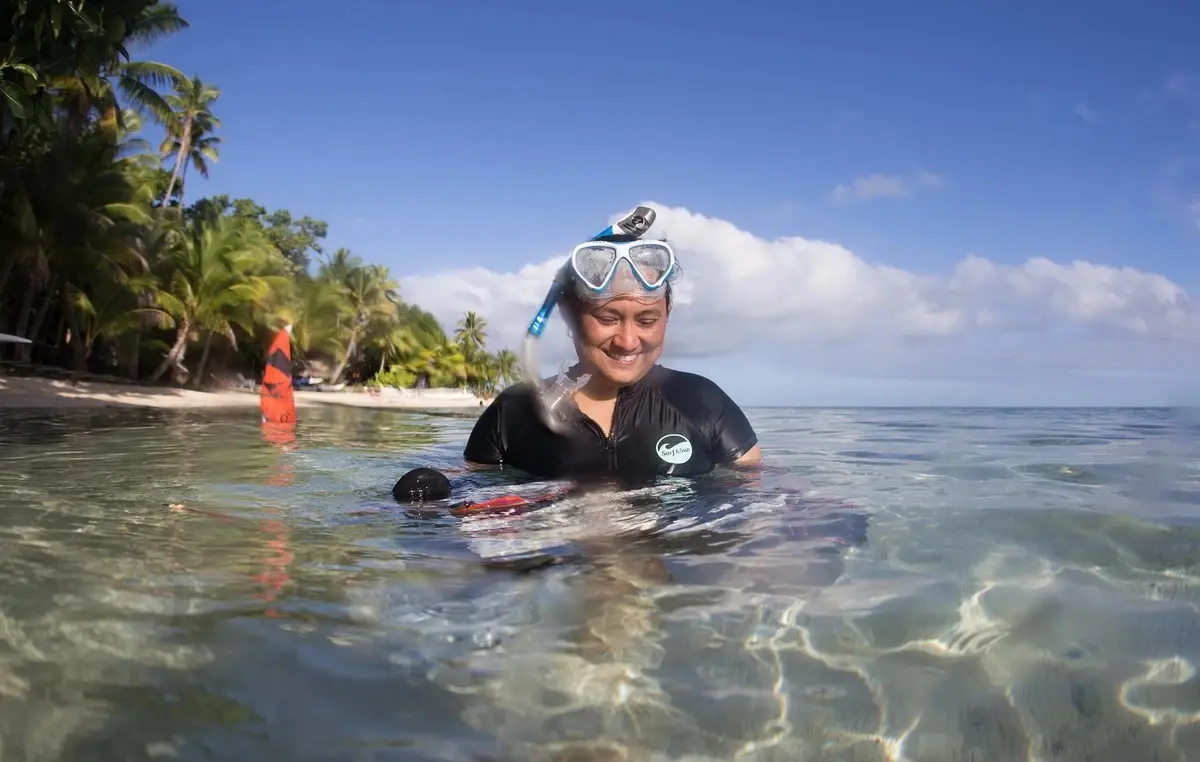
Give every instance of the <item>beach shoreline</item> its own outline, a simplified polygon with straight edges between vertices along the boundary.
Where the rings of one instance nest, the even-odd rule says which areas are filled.
[[[209,391],[88,381],[73,382],[46,378],[0,376],[0,410],[25,409],[69,410],[76,409],[149,408],[183,410],[259,407],[259,394],[250,390],[227,390]],[[433,389],[430,393],[391,390],[382,394],[357,391],[296,391],[295,396],[297,409],[331,405],[379,409],[415,410],[481,409],[488,401],[469,394],[439,394]]]

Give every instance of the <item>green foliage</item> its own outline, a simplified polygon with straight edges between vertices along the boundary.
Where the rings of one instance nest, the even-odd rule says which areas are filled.
[[[268,212],[266,208],[247,198],[232,199],[225,194],[199,200],[188,213],[194,214],[214,211],[218,214],[234,216],[252,223],[262,229],[275,247],[291,262],[295,271],[299,273],[307,273],[313,256],[324,253],[319,243],[327,236],[327,223],[307,216],[296,219],[286,209]]]
[[[103,2],[80,0],[23,0],[7,3],[0,13],[0,140],[3,145],[27,128],[45,125],[58,113],[77,132],[92,119],[114,129],[123,127],[124,111],[118,105],[119,95],[136,111],[166,123],[172,110],[157,90],[185,80],[178,70],[160,63],[130,60],[129,47],[154,40],[188,26],[173,4],[149,0],[107,0]]]
[[[410,388],[415,385],[418,379],[416,375],[404,368],[397,366],[376,374],[365,385],[374,388],[390,387],[401,388]]]
[[[148,0],[19,0],[0,9],[0,242],[0,330],[31,337],[36,344],[0,347],[17,358],[105,372],[122,371],[134,379],[198,385],[236,373],[256,376],[267,339],[282,325],[291,323],[296,358],[329,381],[364,380],[372,386],[458,386],[489,394],[516,377],[516,357],[510,352],[488,353],[486,320],[468,312],[451,339],[431,314],[403,301],[401,288],[384,266],[366,263],[346,249],[325,253],[326,222],[282,210],[270,211],[251,199],[216,196],[183,203],[189,169],[207,176],[220,148],[219,88],[164,64],[131,60],[129,50],[187,27],[173,4]],[[166,136],[156,152],[136,136],[144,115],[162,124]]]

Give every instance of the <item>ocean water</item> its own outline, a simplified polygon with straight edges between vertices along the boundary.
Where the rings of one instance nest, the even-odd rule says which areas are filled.
[[[749,409],[771,469],[740,485],[724,477],[578,495],[517,516],[399,509],[388,493],[396,477],[414,466],[454,467],[474,417],[344,409],[308,410],[293,437],[263,431],[249,412],[191,414],[124,411],[96,414],[5,411],[0,433],[0,760],[921,760],[1200,760],[1200,427],[1193,416],[1170,410]],[[509,485],[494,475],[463,473],[463,494],[535,493],[545,485]]]

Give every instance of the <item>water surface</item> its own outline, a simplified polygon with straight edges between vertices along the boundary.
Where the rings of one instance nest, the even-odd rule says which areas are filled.
[[[388,491],[410,467],[455,465],[474,417],[326,408],[307,411],[293,441],[265,435],[248,413],[4,413],[0,444],[0,759],[579,760],[1200,760],[1200,528],[1200,462],[1195,421],[1164,410],[750,410],[773,471],[735,491],[713,480],[589,496],[521,517],[426,515],[395,508]],[[479,494],[508,490],[490,477],[473,477]],[[517,556],[554,560],[546,565],[498,563]]]

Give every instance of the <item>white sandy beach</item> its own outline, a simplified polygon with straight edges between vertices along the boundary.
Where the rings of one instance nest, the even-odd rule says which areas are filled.
[[[187,410],[213,408],[257,407],[259,403],[258,393],[248,390],[202,391],[162,387],[84,382],[73,384],[67,381],[38,378],[0,376],[0,409],[36,408],[61,409],[96,409],[120,407],[158,408]],[[329,404],[380,409],[479,409],[483,401],[471,394],[454,390],[401,390],[390,389],[381,394],[352,391],[326,392],[308,391],[296,392],[297,408]]]

